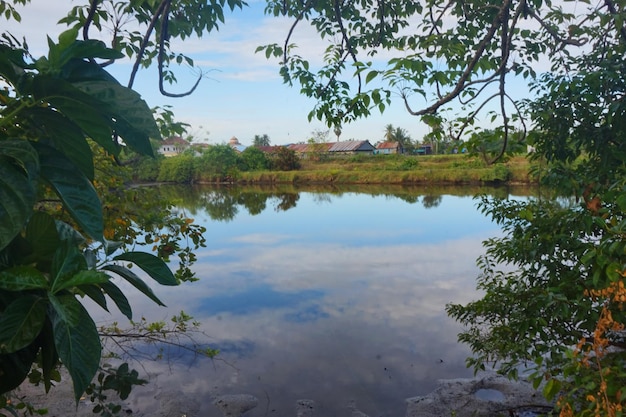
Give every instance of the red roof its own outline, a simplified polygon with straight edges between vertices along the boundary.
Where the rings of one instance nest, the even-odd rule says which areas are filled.
[[[163,145],[171,145],[188,146],[191,144],[190,143],[184,139],[180,137],[176,136],[172,137],[170,137],[165,139],[160,143]]]
[[[396,149],[400,147],[400,146],[399,142],[381,142],[383,143],[379,143],[376,147],[378,149]]]

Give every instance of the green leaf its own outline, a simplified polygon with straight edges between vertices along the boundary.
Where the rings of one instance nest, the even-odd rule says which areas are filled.
[[[58,302],[53,303],[55,314],[51,314],[55,345],[60,360],[68,370],[73,381],[75,401],[77,403],[98,370],[101,358],[101,345],[96,325],[84,307],[72,296],[59,297]]]
[[[29,142],[20,140],[3,140],[0,147],[0,250],[5,248],[21,230],[31,213],[36,199],[36,181],[39,174],[39,162],[38,155]]]
[[[82,285],[101,284],[108,281],[109,277],[105,273],[94,270],[83,270],[65,279],[59,279],[55,280],[52,292],[56,293],[62,290]]]
[[[49,259],[59,246],[59,237],[57,232],[55,220],[48,214],[44,212],[36,211],[29,221],[25,233],[25,238],[30,244],[33,251],[34,258],[38,260],[43,259]]]
[[[109,81],[74,82],[74,86],[104,104],[110,110],[115,121],[115,127],[117,132],[124,140],[126,144],[139,153],[152,156],[153,152],[149,138],[160,139],[161,135],[150,108],[138,93],[115,82]]]
[[[179,285],[174,275],[164,261],[156,256],[145,252],[126,252],[115,257],[114,260],[119,260],[132,262],[148,274],[149,276],[162,285],[172,286]]]
[[[101,204],[97,194],[92,184],[72,162],[52,147],[37,143],[35,147],[39,152],[41,167],[41,175],[47,180],[64,203],[65,208],[69,211],[73,218],[89,236],[98,241],[104,242],[103,231],[103,221]]]
[[[159,305],[165,306],[156,296],[143,280],[142,280],[135,274],[127,268],[117,265],[107,265],[102,268],[104,269],[113,272],[120,276],[126,280],[132,285]]]
[[[46,316],[46,303],[44,299],[31,295],[26,295],[18,298],[5,309],[0,316],[0,352],[5,353],[13,353],[30,345],[38,335],[43,327]]]
[[[109,281],[109,282],[102,284],[101,287],[114,302],[120,311],[130,320],[132,320],[132,309],[128,300],[121,290],[116,285]]]
[[[28,109],[25,113],[38,130],[43,131],[52,142],[56,149],[60,151],[74,163],[85,175],[88,179],[93,180],[94,176],[94,168],[91,148],[90,147],[81,128],[75,123],[60,112],[47,107],[36,107]],[[104,134],[110,142],[111,129],[107,125]]]
[[[8,392],[18,387],[26,378],[31,369],[31,367],[36,358],[38,347],[34,346],[29,346],[17,352],[0,356],[0,392]]]
[[[366,77],[366,84],[372,81],[379,73],[378,71],[374,70],[373,70],[369,72]]]
[[[79,288],[82,292],[90,298],[97,304],[106,311],[109,311],[107,304],[106,299],[100,286],[98,285],[84,285]]]
[[[43,289],[48,288],[48,281],[42,272],[31,266],[17,266],[0,272],[0,289],[8,291],[17,291]]]
[[[554,379],[549,379],[543,389],[543,394],[545,398],[549,401],[551,401],[560,390],[561,384],[558,380]]]
[[[83,130],[87,136],[91,138],[109,152],[115,155],[119,153],[119,145],[113,141],[113,123],[111,113],[105,104],[83,92],[65,80],[44,75],[38,75],[33,79],[32,88],[32,93],[35,98],[43,102],[47,102],[64,115]]]
[[[87,269],[86,261],[77,247],[66,242],[57,248],[53,257],[51,267],[51,287],[50,292],[54,294],[62,288],[65,288],[64,282],[70,280],[74,274]]]

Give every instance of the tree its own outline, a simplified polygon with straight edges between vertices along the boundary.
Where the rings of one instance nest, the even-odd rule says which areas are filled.
[[[269,162],[266,154],[255,146],[252,146],[247,148],[241,153],[240,157],[244,170],[254,171],[255,170],[263,170],[269,168]]]
[[[384,138],[385,142],[393,142],[395,139],[395,129],[393,125],[389,124],[385,126],[384,134]]]
[[[489,162],[502,158],[513,139],[524,143],[530,125],[529,142],[537,148],[533,157],[545,171],[537,171],[543,181],[573,199],[519,201],[481,200],[481,208],[503,227],[505,235],[485,242],[486,254],[478,262],[483,272],[477,281],[484,298],[465,305],[450,304],[448,312],[468,327],[459,338],[470,345],[475,355],[468,361],[477,371],[496,361],[501,371],[515,378],[520,365],[535,366],[534,383],[545,382],[544,393],[549,397],[559,396],[558,407],[562,415],[619,415],[626,402],[623,391],[626,381],[623,326],[626,320],[624,280],[626,263],[623,213],[626,208],[624,161],[626,157],[626,87],[623,76],[626,71],[626,27],[624,23],[626,4],[613,0],[570,2],[514,0],[424,1],[400,0],[349,2],[268,2],[268,14],[291,17],[294,22],[282,43],[259,47],[270,57],[279,57],[284,82],[299,85],[302,92],[318,102],[308,117],[323,120],[330,126],[368,116],[372,111],[385,109],[396,92],[408,112],[433,127],[433,134],[442,134],[442,124],[451,127],[445,134],[456,139],[488,129],[495,131],[500,145]],[[290,43],[299,26],[310,23],[328,43],[322,66],[315,66]],[[511,87],[526,83],[534,97],[517,96]],[[393,57],[386,62],[375,59],[380,50]],[[426,99],[422,108],[415,108],[415,96]]]
[[[129,149],[143,155],[153,155],[150,139],[159,139],[161,135],[152,111],[131,87],[140,67],[150,65],[156,58],[159,72],[159,89],[166,95],[177,96],[166,91],[162,82],[176,80],[169,63],[191,60],[170,50],[169,40],[213,30],[222,20],[225,0],[205,1],[186,0],[172,5],[168,0],[155,7],[151,2],[115,3],[111,1],[92,1],[86,6],[75,7],[63,21],[71,26],[56,42],[49,38],[49,54],[36,60],[31,57],[26,46],[7,33],[3,33],[0,42],[0,76],[3,86],[0,96],[0,223],[0,404],[6,404],[3,394],[19,385],[30,374],[33,381],[42,383],[49,391],[60,363],[70,371],[76,402],[90,384],[100,364],[102,346],[97,328],[80,299],[87,296],[106,311],[111,300],[127,318],[132,318],[132,308],[127,297],[111,279],[120,276],[159,305],[163,304],[139,275],[138,268],[162,285],[177,285],[182,275],[174,275],[163,260],[176,251],[178,234],[162,236],[158,255],[128,249],[138,234],[133,233],[129,217],[117,218],[124,225],[126,241],[114,241],[116,228],[109,229],[105,223],[107,206],[102,204],[98,191],[109,186],[108,180],[95,176],[94,155],[117,160]],[[104,68],[125,54],[134,56],[135,62],[127,87],[120,84]],[[92,29],[101,29],[104,22],[113,24],[112,48],[89,36]],[[3,17],[20,19],[10,2],[0,0]],[[131,17],[140,23],[138,31],[126,31],[121,26]],[[176,217],[179,221],[177,231],[190,230],[186,219]],[[112,187],[104,199],[121,198]],[[243,2],[228,0],[228,8],[242,7]],[[166,222],[158,224],[169,227],[175,219]],[[131,382],[141,382],[131,374]],[[120,368],[124,378],[130,375]]]
[[[276,170],[283,171],[287,171],[296,170],[300,168],[301,164],[299,159],[295,152],[287,147],[281,146],[271,155],[271,169]]]
[[[266,146],[270,146],[270,139],[268,135],[266,134],[262,134],[264,135],[255,135],[252,142],[252,146],[257,147]]]

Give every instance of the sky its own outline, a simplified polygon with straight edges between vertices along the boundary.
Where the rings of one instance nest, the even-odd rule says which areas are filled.
[[[284,84],[278,73],[279,67],[277,61],[268,61],[263,53],[254,53],[258,45],[284,42],[291,21],[263,16],[264,1],[250,0],[247,9],[226,14],[226,22],[219,30],[200,39],[188,39],[177,45],[176,49],[189,55],[205,74],[198,88],[191,96],[173,99],[162,96],[158,91],[156,68],[140,71],[134,87],[151,106],[171,106],[177,120],[190,124],[189,132],[196,142],[225,143],[235,135],[243,145],[250,145],[255,135],[267,134],[274,145],[302,142],[312,137],[312,132],[328,130],[323,122],[314,120],[310,124],[306,116],[316,103],[299,93],[298,85],[291,87]],[[30,4],[18,9],[22,17],[21,23],[2,21],[3,28],[19,38],[26,37],[31,53],[36,57],[47,54],[46,35],[54,39],[67,27],[56,24],[72,7],[87,3],[83,0],[32,0]],[[341,140],[368,140],[373,144],[383,139],[385,126],[389,124],[405,129],[413,139],[421,139],[429,129],[415,117],[408,114],[400,101],[396,99],[383,115],[377,114],[342,127]],[[323,48],[313,30],[303,28],[296,33],[295,42],[299,44],[299,52],[313,61],[321,59]],[[176,73],[179,83],[168,88],[173,94],[187,91],[195,81],[198,72],[186,67],[178,67]],[[127,83],[131,68],[130,61],[116,63],[107,69],[123,84]],[[337,137],[330,131],[328,140],[335,141]]]

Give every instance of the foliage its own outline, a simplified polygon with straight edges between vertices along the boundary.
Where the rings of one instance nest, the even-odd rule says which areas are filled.
[[[231,146],[224,144],[210,146],[203,152],[196,162],[197,179],[203,179],[216,180],[220,181],[229,179],[237,176],[237,172],[241,166],[241,162],[238,154]]]
[[[246,148],[240,155],[242,169],[245,171],[254,171],[267,169],[269,167],[269,163],[268,159],[263,151],[254,146]]]
[[[504,132],[502,128],[486,130],[477,133],[473,133],[465,144],[470,154],[479,155],[488,165],[496,160],[500,162],[505,161],[512,155],[522,153],[526,151],[526,145],[524,140],[524,134],[521,132],[510,132],[508,145],[505,152],[500,158],[495,159],[501,152],[504,145]]]
[[[451,304],[448,311],[468,327],[460,337],[471,346],[476,355],[469,363],[479,370],[489,361],[499,361],[504,372],[515,375],[518,364],[528,361],[535,366],[534,383],[545,382],[544,395],[557,399],[561,416],[621,415],[626,399],[623,389],[626,378],[624,367],[625,350],[623,325],[626,319],[623,303],[625,251],[623,212],[626,208],[626,185],[623,162],[626,157],[624,92],[626,87],[621,76],[626,69],[623,57],[626,50],[626,30],[623,25],[623,4],[607,1],[594,10],[580,16],[557,14],[566,23],[577,22],[569,37],[557,38],[557,31],[548,37],[561,40],[564,49],[576,39],[584,39],[590,52],[583,54],[557,54],[552,57],[552,71],[540,76],[534,86],[538,98],[525,104],[536,128],[529,137],[536,148],[535,157],[547,162],[547,172],[542,173],[543,181],[571,198],[554,201],[507,202],[483,200],[482,207],[504,227],[505,237],[486,241],[487,253],[478,265],[483,269],[478,285],[486,293],[482,299],[463,306]]]
[[[175,156],[162,159],[159,166],[157,180],[164,182],[190,183],[193,179],[194,161],[195,158],[191,155],[185,154]]]
[[[129,150],[145,155],[153,155],[150,139],[160,139],[159,127],[180,133],[185,124],[175,124],[168,109],[157,111],[157,123],[150,108],[131,87],[140,66],[148,66],[156,59],[159,72],[159,88],[163,94],[177,96],[164,90],[163,81],[174,82],[175,78],[168,66],[172,63],[192,62],[183,55],[171,53],[169,40],[213,30],[224,20],[223,9],[241,7],[246,3],[236,0],[210,1],[188,0],[174,3],[98,1],[75,7],[64,20],[71,28],[59,36],[58,42],[48,39],[48,56],[33,61],[25,46],[4,32],[0,44],[0,77],[3,85],[0,95],[0,215],[0,394],[17,387],[29,374],[36,383],[42,382],[47,390],[58,376],[57,367],[61,364],[66,367],[72,380],[76,402],[88,387],[100,364],[102,345],[95,324],[80,300],[86,296],[107,311],[107,296],[127,318],[132,318],[132,308],[126,296],[110,278],[121,277],[159,305],[163,303],[140,276],[147,275],[163,285],[177,285],[179,281],[194,278],[188,267],[193,260],[193,253],[178,246],[179,239],[191,237],[196,246],[202,244],[201,232],[182,216],[169,216],[170,210],[148,210],[137,216],[127,205],[114,205],[130,195],[121,191],[119,180],[96,172],[101,166],[93,161],[118,161]],[[125,54],[136,58],[127,88],[123,86],[103,68]],[[103,382],[126,396],[130,386],[141,382],[132,371],[127,373],[122,365],[112,378],[104,377]],[[162,232],[150,240],[158,255],[127,249],[137,243],[137,236],[149,230]],[[101,30],[110,22],[112,29],[111,48],[88,37],[91,29]],[[163,259],[178,252],[182,263],[175,276]],[[0,1],[3,17],[19,20],[19,16],[8,1]],[[135,32],[123,28],[131,16],[138,24]],[[76,40],[81,29],[83,40]]]
[[[252,142],[252,146],[257,147],[266,146],[270,146],[271,142],[269,137],[266,133],[261,135],[254,135],[253,141]]]
[[[271,156],[271,163],[270,165],[272,170],[287,171],[296,170],[300,168],[301,165],[298,157],[294,151],[285,147],[279,147]]]

